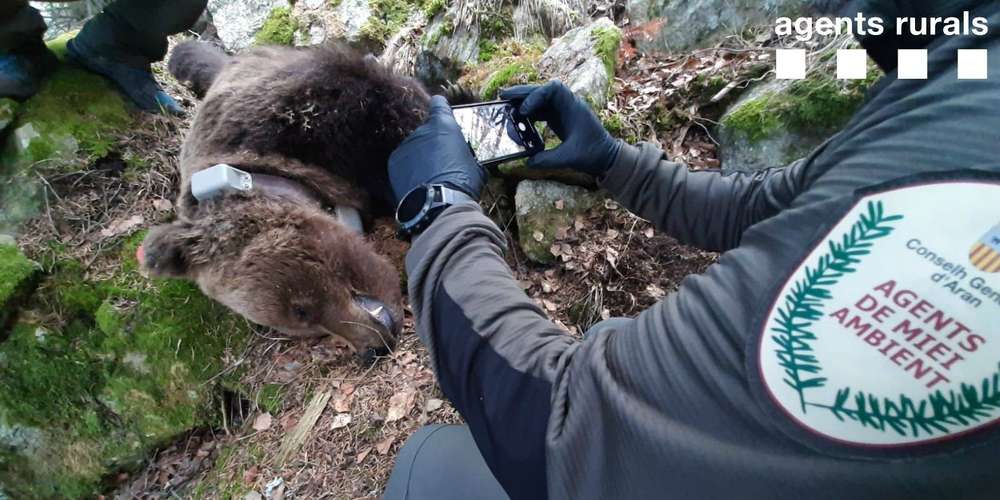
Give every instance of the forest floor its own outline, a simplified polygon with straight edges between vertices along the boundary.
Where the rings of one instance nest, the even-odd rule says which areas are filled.
[[[114,477],[117,498],[147,498],[377,498],[382,492],[398,451],[409,435],[424,424],[461,421],[438,387],[426,351],[414,334],[411,314],[407,311],[401,342],[395,352],[370,366],[363,366],[343,348],[326,341],[290,341],[260,327],[246,351],[225,360],[231,371],[242,373],[237,392],[244,397],[221,401],[228,419],[220,428],[199,430],[158,453],[143,470]],[[185,117],[142,116],[140,123],[119,140],[120,154],[47,179],[49,194],[45,212],[25,227],[23,245],[33,258],[44,261],[52,240],[62,242],[61,254],[84,262],[91,277],[113,274],[118,262],[109,249],[144,228],[170,220],[178,185],[177,156],[198,102],[159,66],[158,73],[171,95],[179,96],[189,112]],[[716,255],[683,246],[608,199],[560,233],[558,263],[546,266],[532,265],[519,250],[513,220],[506,228],[509,238],[508,262],[526,291],[568,334],[577,335],[604,317],[633,316],[678,288],[684,277],[701,272],[715,261]],[[673,157],[695,168],[719,167],[710,128],[729,92],[760,77],[753,69],[767,62],[758,41],[729,40],[718,47],[676,57],[637,54],[627,39],[619,58],[620,67],[609,109],[623,138],[656,141]],[[406,245],[394,239],[390,221],[382,221],[370,237],[401,267]],[[149,166],[140,173],[127,169],[125,160]],[[626,32],[627,37],[643,36],[643,27]]]

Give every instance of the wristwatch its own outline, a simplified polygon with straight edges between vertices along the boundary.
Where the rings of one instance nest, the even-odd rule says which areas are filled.
[[[457,203],[466,202],[476,202],[473,198],[463,192],[441,184],[425,184],[415,188],[404,196],[396,210],[396,219],[399,225],[398,236],[402,239],[411,238],[429,227],[436,217],[447,208]]]

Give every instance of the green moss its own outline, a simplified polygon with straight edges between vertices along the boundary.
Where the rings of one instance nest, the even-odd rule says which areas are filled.
[[[0,458],[17,467],[0,467],[0,484],[24,483],[24,479],[9,474],[28,474],[40,478],[19,491],[17,497],[91,497],[101,492],[100,478],[120,468],[136,466],[148,453],[194,427],[215,425],[219,418],[215,403],[216,391],[225,381],[223,357],[228,351],[242,349],[250,335],[245,322],[202,295],[192,283],[175,280],[148,281],[138,275],[133,256],[142,235],[133,236],[122,246],[120,274],[101,281],[90,281],[79,264],[60,262],[30,307],[32,318],[62,318],[54,323],[23,322],[15,327],[8,341],[0,343],[0,439],[5,429],[35,429],[40,444]]]
[[[486,82],[483,87],[482,94],[485,99],[494,99],[498,97],[499,91],[510,86],[537,80],[540,78],[534,65],[522,61],[518,61],[510,64],[493,73]]]
[[[595,43],[595,52],[601,59],[604,64],[609,77],[614,77],[617,63],[617,57],[622,37],[621,31],[616,28],[595,28],[592,33]]]
[[[278,413],[282,407],[284,395],[284,389],[282,385],[278,384],[265,384],[259,391],[257,397],[257,403],[259,407],[272,414]]]
[[[435,47],[443,37],[451,35],[454,30],[454,23],[449,19],[445,19],[433,32],[429,32],[424,35],[425,36],[424,45],[428,47]]]
[[[445,0],[425,0],[422,5],[422,9],[427,19],[433,19],[437,14],[441,12],[445,9],[447,5]]]
[[[781,128],[782,121],[771,105],[779,99],[775,93],[767,93],[743,104],[724,118],[722,123],[724,127],[741,134],[751,142],[756,143],[770,136]]]
[[[290,8],[284,7],[279,7],[272,10],[255,38],[256,45],[293,45],[295,33],[299,27],[298,20],[292,15]]]
[[[27,258],[14,246],[0,244],[0,329],[2,329],[12,315],[18,304],[34,286],[39,270],[39,266]]]
[[[405,0],[371,0],[369,4],[370,14],[368,19],[360,31],[361,37],[368,42],[380,47],[400,29],[406,22],[414,7]]]
[[[79,152],[92,157],[104,157],[114,149],[117,136],[134,122],[134,118],[126,101],[108,81],[101,77],[70,65],[61,66],[48,80],[37,94],[22,105],[16,126],[30,123],[38,135],[29,145],[26,151],[19,153],[12,150],[12,142],[5,153],[8,160],[23,166],[28,166],[47,160],[71,160]],[[61,57],[65,51],[65,43],[71,36],[64,35],[48,44]],[[59,162],[47,162],[45,166],[52,169]]]

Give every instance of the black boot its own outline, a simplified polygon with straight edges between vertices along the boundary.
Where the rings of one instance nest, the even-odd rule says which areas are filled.
[[[7,97],[19,100],[26,100],[37,93],[46,77],[50,75],[59,65],[59,60],[48,48],[43,42],[39,41],[0,56],[0,97]]]

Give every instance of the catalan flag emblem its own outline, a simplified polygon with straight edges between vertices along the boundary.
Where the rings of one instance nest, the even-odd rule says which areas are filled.
[[[1000,272],[1000,224],[994,227],[982,238],[974,245],[970,252],[970,261],[974,266],[983,271],[990,273],[995,273]]]

